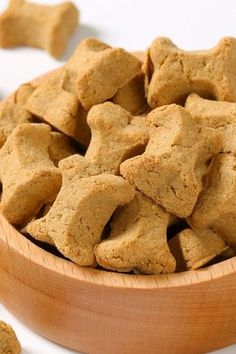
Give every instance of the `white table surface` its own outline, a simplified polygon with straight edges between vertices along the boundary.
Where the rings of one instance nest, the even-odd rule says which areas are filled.
[[[0,99],[12,92],[18,85],[59,66],[71,55],[76,45],[81,39],[89,36],[96,37],[107,42],[112,45],[121,46],[129,50],[144,50],[156,36],[168,36],[180,47],[186,49],[201,49],[213,47],[222,36],[236,36],[236,0],[230,0],[146,0],[74,0],[74,3],[81,9],[81,26],[75,34],[64,57],[59,61],[54,60],[45,52],[36,49],[26,48],[19,48],[12,50],[0,50]],[[0,304],[0,319],[5,320],[13,326],[22,344],[24,354],[68,354],[74,352],[58,346],[33,333],[23,325]],[[214,352],[220,354],[236,354],[236,345]],[[6,7],[8,0],[0,0],[0,12]],[[38,2],[51,4],[61,2],[57,0],[46,0]]]

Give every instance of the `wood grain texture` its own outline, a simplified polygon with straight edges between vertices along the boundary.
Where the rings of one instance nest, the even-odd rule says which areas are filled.
[[[29,327],[41,335],[69,348],[92,354],[153,354],[200,354],[236,343],[236,257],[204,269],[176,274],[153,276],[120,274],[80,267],[66,260],[57,257],[36,246],[19,233],[0,214],[0,301],[17,317]]]

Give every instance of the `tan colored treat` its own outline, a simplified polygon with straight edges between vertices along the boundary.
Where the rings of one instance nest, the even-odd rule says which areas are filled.
[[[163,105],[182,102],[190,92],[195,92],[204,97],[213,97],[217,100],[235,102],[236,100],[236,70],[235,66],[236,56],[236,38],[226,37],[221,40],[215,48],[204,51],[197,51],[187,52],[177,48],[168,38],[156,38],[148,50],[144,66],[144,70],[146,74],[146,84],[148,103],[153,108]]]
[[[118,90],[140,73],[141,63],[136,57],[120,48],[113,48],[95,39],[90,38],[82,41],[77,48],[74,54],[65,66],[63,81],[63,85],[64,89],[78,96],[78,98],[85,110],[89,110],[92,106],[110,99],[116,94]]]
[[[141,155],[125,161],[121,164],[120,169],[122,175],[138,188],[142,192],[153,199],[156,203],[162,206],[171,213],[183,218],[191,214],[200,192],[202,188],[202,180],[207,171],[207,167],[212,157],[217,154],[222,150],[222,145],[221,134],[213,129],[198,126],[191,118],[190,114],[182,107],[173,104],[153,110],[148,116],[150,123],[153,127],[150,131],[150,139],[145,152]]]
[[[3,354],[20,354],[21,352],[21,346],[18,340],[14,331],[11,326],[7,324],[2,321],[0,321],[0,353]]]
[[[112,101],[116,104],[118,104],[129,112],[134,115],[137,115],[143,112],[144,112],[147,107],[147,103],[145,95],[144,84],[144,77],[143,73],[141,73],[134,78],[124,86],[119,89],[116,94],[113,98]]]
[[[236,153],[236,103],[208,100],[202,98],[196,94],[192,93],[188,97],[185,104],[185,108],[190,112],[194,120],[200,125],[222,130],[223,142],[223,152],[229,152]]]
[[[87,125],[85,112],[80,105],[76,96],[66,91],[61,88],[60,78],[56,78],[45,82],[36,89],[28,99],[25,106],[29,111],[54,127],[63,133],[71,137],[82,144],[87,146],[90,139],[90,131]]]
[[[31,122],[33,120],[33,116],[27,110],[20,106],[10,101],[2,101],[0,104],[0,147],[2,147],[5,142],[6,142],[7,138],[17,126],[22,124]]]
[[[81,266],[95,266],[96,264],[93,247],[100,242],[103,230],[106,224],[109,220],[112,214],[119,205],[123,205],[131,201],[134,196],[134,190],[132,186],[121,177],[105,174],[99,174],[99,169],[92,165],[84,158],[78,155],[74,155],[58,163],[63,176],[63,182],[62,187],[52,207],[45,217],[36,221],[31,223],[28,227],[29,233],[34,237],[50,237],[53,241],[60,252],[65,256]]]
[[[54,243],[52,239],[46,234],[44,228],[40,229],[40,223],[39,226],[37,220],[38,220],[46,215],[49,211],[52,206],[54,201],[53,202],[46,204],[40,210],[38,214],[34,216],[32,220],[23,228],[19,231],[23,234],[30,234],[31,230],[34,235],[33,237],[37,240],[41,242],[47,243],[53,245],[54,245]],[[36,230],[35,234],[34,231],[34,230]]]
[[[35,88],[29,83],[24,83],[26,84],[22,84],[14,94],[14,98],[13,98],[15,103],[23,106],[25,105],[30,95],[34,92]]]
[[[236,246],[236,213],[235,206],[236,184],[236,158],[231,154],[223,153],[213,159],[211,169],[206,188],[200,195],[192,214],[188,221],[194,228],[211,228],[216,232],[224,239],[226,243],[235,248]]]
[[[70,37],[78,25],[78,19],[79,15],[78,10],[71,2],[67,2],[52,6],[42,5],[29,3],[23,0],[10,0],[9,7],[0,17],[0,46],[4,48],[8,48],[20,46],[30,46],[44,49],[56,58],[61,56],[65,50]]]
[[[210,230],[199,230],[185,229],[177,234],[176,236],[169,241],[170,250],[176,260],[176,272],[181,271],[197,269],[203,266],[213,259],[217,256],[221,254],[228,249],[228,247],[219,235]]]
[[[226,126],[229,124],[236,124],[236,103],[219,101],[208,100],[201,97],[194,93],[191,93],[187,98],[185,103],[185,107],[190,113],[194,121],[203,126],[206,126],[212,128],[221,128]]]
[[[149,198],[137,192],[135,199],[125,206],[117,210],[114,216],[111,227],[111,233],[108,239],[103,241],[95,247],[95,255],[98,263],[106,269],[115,270],[121,272],[127,272],[134,270],[146,274],[157,274],[174,272],[175,268],[175,260],[170,251],[168,246],[166,233],[169,220],[169,214],[161,207],[156,204]]]
[[[56,132],[52,132],[51,135],[51,142],[49,146],[49,156],[56,166],[58,166],[59,161],[68,157],[71,155],[76,154],[76,152],[73,148],[70,143],[70,139],[66,136],[60,133]]]
[[[10,223],[21,226],[27,223],[39,211],[42,206],[55,198],[61,186],[61,173],[54,165],[49,157],[48,148],[51,140],[50,131],[50,127],[44,124],[23,124],[16,128],[10,136],[0,151],[0,179],[2,183],[3,189],[1,198],[0,209]]]
[[[116,174],[118,173],[121,162],[128,158],[139,154],[147,144],[149,137],[147,127],[135,124],[132,123],[132,117],[130,113],[121,107],[110,102],[107,102],[102,104],[94,106],[89,112],[88,117],[88,123],[92,132],[92,138],[85,156],[92,163],[99,167],[101,171]]]

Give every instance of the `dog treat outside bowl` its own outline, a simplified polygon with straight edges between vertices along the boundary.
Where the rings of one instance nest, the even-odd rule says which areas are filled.
[[[66,347],[90,354],[129,354],[133,353],[188,354],[198,354],[208,352],[236,343],[236,261],[235,257],[203,269],[174,274],[151,276],[113,273],[89,268],[82,268],[66,260],[45,251],[23,236],[0,215],[0,298],[2,303],[18,318],[31,329],[43,336]],[[32,82],[34,87],[49,77],[56,77],[58,70]]]

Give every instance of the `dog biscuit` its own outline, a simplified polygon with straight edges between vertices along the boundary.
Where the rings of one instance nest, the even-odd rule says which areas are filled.
[[[236,103],[208,100],[202,98],[196,94],[192,93],[188,97],[185,104],[185,108],[190,112],[194,121],[203,126],[206,126],[220,130],[222,132],[223,142],[223,152],[229,152],[236,153]]]
[[[86,120],[86,114],[80,105],[76,96],[62,89],[60,82],[60,78],[55,78],[57,79],[48,80],[37,88],[28,99],[25,106],[30,112],[43,120],[65,134],[71,137],[87,147],[90,137],[90,132]]]
[[[137,115],[143,113],[147,108],[147,103],[145,95],[144,84],[144,74],[142,73],[135,77],[129,82],[118,90],[116,94],[112,99],[113,103],[120,105],[122,107],[128,111],[133,115]]]
[[[59,161],[63,160],[71,155],[76,154],[76,152],[73,148],[70,143],[70,139],[66,136],[65,135],[58,132],[52,132],[51,135],[51,142],[49,146],[49,156],[56,166],[58,166]]]
[[[65,66],[63,78],[63,88],[68,91],[76,95],[81,103],[85,110],[89,110],[92,106],[103,102],[111,98],[116,94],[118,90],[140,73],[141,63],[136,57],[120,48],[113,48],[95,39],[90,38],[82,41],[77,48],[74,54]]]
[[[18,104],[19,105],[24,106],[26,103],[30,95],[34,92],[35,88],[29,83],[24,83],[26,84],[22,84],[14,94],[13,99],[14,103]]]
[[[187,98],[185,104],[185,108],[191,115],[194,121],[201,125],[216,129],[224,127],[229,124],[236,124],[236,103],[219,101],[216,101],[205,99],[194,93],[191,93]]]
[[[56,58],[61,56],[64,52],[71,34],[73,33],[78,25],[79,14],[77,9],[71,2],[67,2],[53,6],[42,5],[29,3],[23,0],[10,0],[9,7],[0,17],[0,46],[4,48],[10,48],[25,45],[40,48],[45,50]]]
[[[92,132],[92,136],[91,141],[85,156],[87,160],[99,167],[101,171],[115,174],[119,174],[119,167],[122,161],[130,157],[137,155],[146,145],[149,139],[147,127],[132,123],[132,115],[127,111],[121,107],[110,102],[107,102],[102,104],[92,107],[88,115],[88,123]]]
[[[0,147],[2,147],[5,142],[6,142],[7,138],[17,126],[26,123],[33,121],[33,116],[27,110],[20,106],[10,101],[2,101],[0,104]]]
[[[99,169],[89,163],[85,158],[78,155],[74,155],[58,163],[63,177],[62,187],[53,205],[44,218],[32,222],[28,229],[29,233],[34,237],[38,238],[38,233],[41,238],[48,237],[52,239],[55,245],[62,254],[76,263],[82,266],[95,266],[94,246],[100,242],[103,230],[116,208],[120,205],[124,205],[132,200],[134,196],[134,190],[132,186],[121,177],[108,174],[100,174]]]
[[[0,321],[0,353],[3,354],[20,354],[21,352],[21,346],[18,340],[14,331],[11,326],[2,321]]]
[[[211,169],[207,183],[207,185],[200,195],[192,214],[188,221],[192,227],[204,229],[205,228],[211,228],[223,238],[227,244],[235,248],[236,246],[236,233],[235,235],[236,225],[235,196],[236,192],[236,157],[229,153],[224,153],[215,157],[212,163]]]
[[[182,107],[172,104],[172,105],[161,107],[154,110],[148,114],[148,118],[153,128],[150,133],[150,138],[145,152],[141,155],[127,160],[121,164],[120,169],[122,175],[133,184],[142,192],[151,198],[171,213],[183,218],[190,215],[197,200],[199,194],[202,188],[202,179],[207,169],[207,165],[212,157],[220,152],[222,148],[221,134],[213,129],[198,126],[191,118],[190,114]]]
[[[177,48],[168,38],[157,38],[151,45],[147,53],[144,68],[148,103],[152,108],[173,103],[182,103],[189,93],[195,92],[204,97],[212,97],[217,100],[235,102],[236,100],[236,70],[235,66],[236,56],[236,38],[227,37],[222,39],[215,48],[205,51],[197,51],[187,52]]]
[[[176,260],[176,270],[177,272],[181,271],[197,269],[205,265],[210,261],[228,249],[228,247],[219,235],[210,230],[193,230],[189,228],[184,230],[180,232],[174,237],[169,241],[170,250]]]
[[[165,211],[162,207],[157,205],[149,198],[137,192],[135,198],[127,205],[118,209],[114,216],[111,226],[111,233],[108,239],[103,241],[95,247],[95,254],[98,264],[107,269],[122,272],[127,272],[134,270],[146,274],[157,274],[174,272],[175,268],[175,260],[170,251],[168,246],[166,233],[169,220],[169,213]]]
[[[18,226],[22,226],[32,219],[43,205],[54,200],[61,186],[61,173],[49,158],[48,149],[51,140],[50,131],[50,127],[44,124],[22,124],[13,131],[0,151],[0,178],[2,185],[2,193],[0,207],[1,211],[10,223]]]

